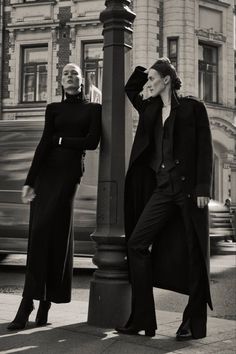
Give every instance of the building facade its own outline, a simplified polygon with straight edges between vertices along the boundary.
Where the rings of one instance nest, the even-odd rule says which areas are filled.
[[[2,56],[3,50],[2,46],[3,40],[3,2],[4,1],[0,0],[0,111],[1,113],[1,109],[2,101],[1,103],[2,91],[2,84],[1,86],[2,78],[1,80],[2,74],[2,64],[3,60]]]
[[[180,94],[197,96],[205,101],[210,119],[215,152],[213,198],[222,202],[231,197],[232,203],[236,208],[236,154],[235,87],[235,58],[234,49],[235,35],[234,18],[234,0],[217,1],[213,0],[132,0],[132,8],[136,15],[133,39],[133,66],[140,65],[148,67],[160,56],[168,56],[176,67],[179,74],[183,81],[183,88]],[[3,38],[0,55],[2,68],[1,83],[1,120],[13,125],[15,121],[43,121],[46,103],[61,100],[61,90],[60,79],[63,66],[68,62],[76,62],[82,67],[85,79],[85,90],[87,95],[91,94],[89,88],[94,87],[102,89],[103,49],[102,25],[99,20],[99,14],[104,8],[105,0],[36,0],[6,0],[0,2],[3,14],[0,18],[0,34]],[[134,111],[133,116],[135,129],[137,116]]]

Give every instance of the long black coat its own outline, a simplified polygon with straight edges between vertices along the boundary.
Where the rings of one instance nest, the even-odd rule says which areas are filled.
[[[208,207],[201,209],[197,207],[197,196],[210,196],[211,186],[213,153],[211,135],[207,113],[204,104],[191,96],[180,98],[173,90],[171,107],[175,121],[173,136],[173,153],[182,183],[182,187],[190,213],[193,226],[199,241],[202,257],[198,262],[204,262],[206,273],[206,291],[208,304],[212,308],[209,283],[209,244]],[[131,153],[130,161],[125,183],[125,228],[126,238],[129,238],[142,212],[156,185],[155,172],[149,167],[148,160],[155,123],[161,127],[162,121],[161,115],[162,103],[160,96],[144,100],[140,94],[147,80],[147,76],[144,72],[145,68],[137,67],[126,84],[126,92],[133,105],[139,113],[139,121]],[[189,295],[188,264],[188,254],[183,221],[180,214],[176,214],[173,219],[163,230],[157,241],[153,243],[152,252],[154,286],[171,290]],[[161,137],[156,137],[158,146],[161,142]]]

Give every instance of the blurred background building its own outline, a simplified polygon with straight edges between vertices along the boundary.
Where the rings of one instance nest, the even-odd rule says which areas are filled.
[[[133,66],[140,65],[148,67],[160,56],[168,56],[176,67],[179,74],[183,81],[183,88],[180,94],[197,96],[205,101],[210,119],[215,150],[213,198],[222,202],[229,197],[236,208],[236,130],[235,107],[236,72],[235,37],[235,8],[233,0],[216,1],[212,0],[133,0],[131,6],[137,16],[134,25],[133,48]],[[99,97],[99,92],[102,88],[103,57],[102,26],[99,20],[99,14],[104,8],[104,0],[59,0],[0,0],[0,102],[1,118],[0,125],[6,133],[15,129],[27,129],[27,125],[41,127],[40,123],[43,119],[46,103],[61,100],[61,90],[60,79],[63,66],[69,62],[79,63],[84,73],[86,95]],[[95,163],[92,158],[88,174],[91,175]],[[137,122],[137,115],[133,112],[134,130]],[[0,139],[4,139],[3,133]]]

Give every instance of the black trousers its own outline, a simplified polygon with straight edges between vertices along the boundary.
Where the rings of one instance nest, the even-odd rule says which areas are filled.
[[[197,238],[194,232],[191,220],[188,214],[188,210],[184,201],[184,196],[182,192],[172,194],[157,187],[153,193],[141,215],[131,236],[127,243],[131,285],[132,287],[132,312],[127,325],[131,325],[138,330],[145,329],[157,329],[155,313],[155,307],[153,293],[152,269],[150,247],[161,230],[166,223],[171,221],[172,215],[176,212],[176,208],[180,208],[185,227],[189,256],[189,280],[190,294],[188,303],[184,311],[181,328],[189,325],[195,338],[205,337],[206,333],[207,308],[205,290],[205,269]]]

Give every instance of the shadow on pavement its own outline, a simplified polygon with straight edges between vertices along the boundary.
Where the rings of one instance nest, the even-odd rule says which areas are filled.
[[[29,322],[26,330],[10,332],[6,329],[7,323],[0,324],[0,352],[5,354],[18,352],[31,354],[54,353],[62,353],[67,354],[71,353],[82,354],[115,354],[122,353],[129,354],[133,353],[140,354],[151,354],[166,353],[183,348],[192,348],[196,347],[197,341],[181,342],[176,342],[174,337],[159,335],[153,338],[149,338],[141,335],[137,336],[130,336],[120,335],[112,329],[103,329],[87,325],[87,323],[81,323],[56,327],[47,326],[39,328],[35,327],[33,322]],[[200,343],[197,345],[204,346]]]

